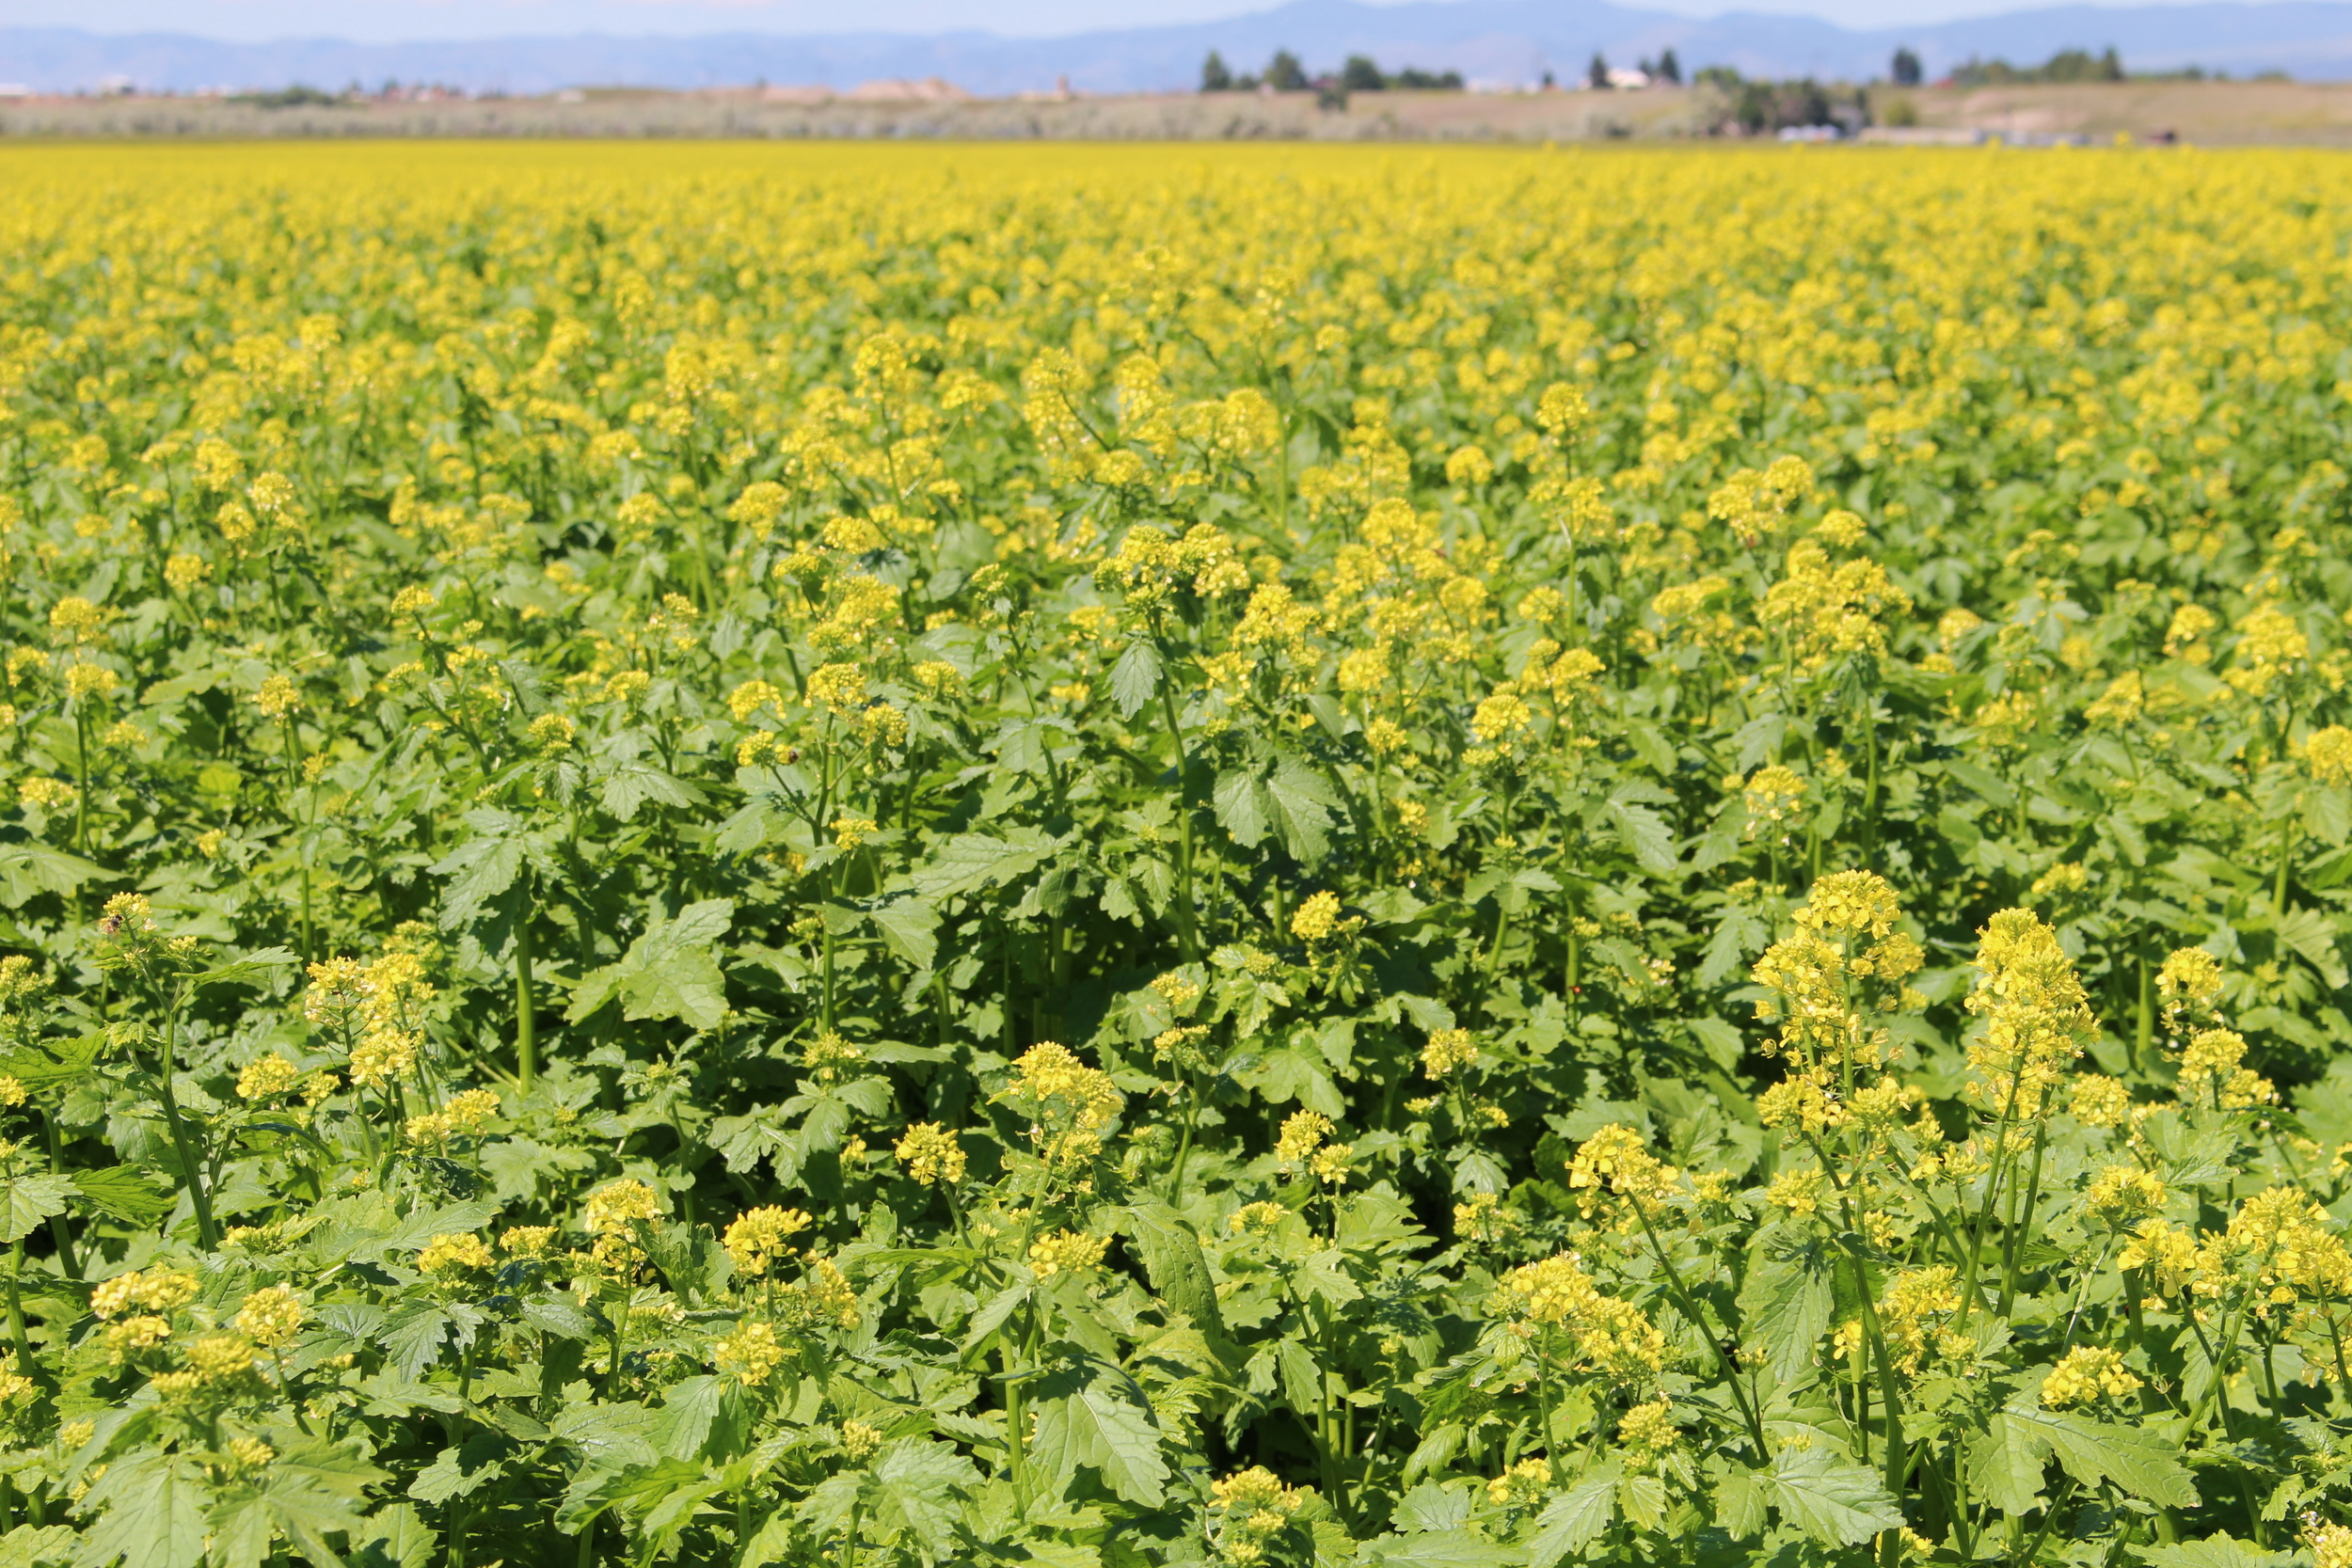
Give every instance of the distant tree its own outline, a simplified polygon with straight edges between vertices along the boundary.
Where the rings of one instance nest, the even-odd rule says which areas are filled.
[[[1922,81],[1922,67],[1918,55],[1906,45],[1897,49],[1892,58],[1890,75],[1894,84],[1900,87],[1917,87]]]
[[[1610,87],[1609,74],[1609,66],[1602,52],[1596,51],[1588,67],[1587,76],[1588,84],[1593,89],[1606,89]]]
[[[1457,71],[1435,72],[1408,66],[1387,78],[1387,87],[1403,90],[1459,90],[1463,85],[1463,79]]]
[[[1374,59],[1364,55],[1350,55],[1344,61],[1339,80],[1342,90],[1349,92],[1384,90],[1390,84]]]
[[[1212,50],[1208,55],[1201,69],[1200,92],[1219,92],[1231,90],[1233,86],[1232,74],[1217,51]]]
[[[1549,69],[1541,73],[1541,86],[1548,90],[1557,86],[1554,72]]]
[[[1953,82],[1964,87],[2010,84],[2113,82],[2125,80],[2125,72],[2117,51],[2112,46],[2097,56],[2080,48],[2060,50],[2040,67],[2017,68],[1999,58],[1985,62],[1973,58],[1953,71]]]
[[[1295,91],[1306,89],[1311,84],[1299,59],[1288,50],[1278,50],[1266,68],[1263,78],[1265,84],[1278,91]]]
[[[1658,62],[1655,75],[1660,79],[1670,84],[1680,85],[1682,81],[1681,69],[1675,50],[1670,47],[1663,51]]]
[[[1819,126],[1833,123],[1835,119],[1828,96],[1813,79],[1807,78],[1799,81],[1780,83],[1774,91],[1768,110],[1770,129]]]

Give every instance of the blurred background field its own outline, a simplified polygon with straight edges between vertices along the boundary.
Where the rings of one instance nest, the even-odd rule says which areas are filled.
[[[589,89],[531,97],[328,98],[57,97],[0,101],[0,136],[65,138],[702,137],[912,139],[1453,141],[1679,141],[1740,135],[1739,93],[1721,85],[1657,86],[1635,91],[1395,91],[1353,94],[1341,103],[1311,90],[1276,93],[1184,93],[973,99],[941,84],[905,83],[903,94],[818,98],[794,89]],[[1847,97],[1870,124],[1865,139],[1935,140],[1953,134],[2029,143],[2058,139],[2180,141],[2204,145],[2352,145],[2352,83],[2134,79],[2128,81],[1860,88]]]

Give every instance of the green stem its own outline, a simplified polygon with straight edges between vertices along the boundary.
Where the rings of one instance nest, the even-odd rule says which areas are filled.
[[[49,1222],[61,1268],[67,1277],[79,1281],[83,1272],[77,1257],[67,1217],[61,1213],[51,1216]],[[44,1107],[40,1113],[53,1176],[63,1176],[61,1140],[54,1113]]]
[[[516,928],[516,1042],[519,1086],[525,1097],[532,1092],[535,1080],[537,1062],[531,921],[533,911],[530,872],[524,871],[521,906]]]
[[[1024,1303],[1022,1342],[1017,1352],[1009,1338],[999,1338],[999,1347],[1004,1377],[1009,1462],[1016,1496],[1025,1509],[1027,1498],[1026,1438],[1024,1380],[1036,1322],[1034,1303]]]
[[[1164,674],[1160,684],[1163,714],[1174,748],[1179,846],[1177,905],[1180,922],[1180,950],[1185,962],[1195,961],[1200,955],[1197,918],[1193,896],[1193,826],[1187,796],[1188,763],[1171,679]]]
[[[2137,992],[2134,1047],[2128,1066],[2136,1072],[2139,1070],[2152,1047],[2153,1022],[2152,968],[2144,946],[2137,958]]]
[[[1707,1323],[1658,1236],[1639,1199],[1634,1199],[1633,1209],[1660,1263],[1677,1305],[1704,1338],[1744,1418],[1759,1459],[1771,1454],[1757,1412],[1750,1402],[1716,1336],[1708,1332]]]
[[[1539,1339],[1537,1363],[1539,1407],[1551,1481],[1556,1485],[1562,1481],[1560,1447],[1555,1427],[1555,1414],[1549,1389],[1549,1370],[1550,1332],[1547,1323]]]
[[[77,702],[75,705],[75,722],[77,748],[77,774],[78,793],[76,800],[75,828],[76,853],[87,859],[87,805],[89,798],[89,768],[87,716],[82,704]]]
[[[2026,1239],[2038,1197],[2038,1184],[2045,1148],[2047,1120],[2037,1125],[2022,1215],[2016,1214],[2015,1196],[2012,1192],[2011,1212],[2021,1228],[2012,1229],[2005,1239],[2007,1255],[2002,1291],[1997,1310],[1997,1316],[2006,1317],[2013,1301]]]
[[[173,1082],[179,1006],[176,1003],[167,1017],[159,1080],[160,1099],[173,1142],[186,1174],[200,1243],[206,1251],[217,1250],[219,1243],[215,1226],[211,1198],[204,1182],[203,1167],[179,1110]]]
[[[23,1242],[21,1238],[11,1245],[8,1291],[8,1327],[15,1347],[18,1375],[29,1375],[33,1364],[33,1357],[21,1303],[20,1282],[24,1255]]]
[[[1185,1083],[1186,1105],[1181,1132],[1179,1148],[1174,1160],[1169,1188],[1168,1200],[1172,1205],[1181,1203],[1184,1177],[1189,1151],[1193,1139],[1198,1108],[1199,1094],[1187,1076]]]

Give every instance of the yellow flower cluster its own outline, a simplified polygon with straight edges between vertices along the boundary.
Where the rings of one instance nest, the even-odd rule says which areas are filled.
[[[165,1267],[127,1273],[100,1283],[93,1291],[90,1305],[93,1315],[106,1322],[135,1308],[152,1313],[168,1313],[195,1299],[201,1283],[196,1275]]]
[[[1501,1508],[1525,1510],[1539,1504],[1549,1491],[1552,1481],[1551,1464],[1546,1459],[1532,1459],[1518,1463],[1487,1481],[1485,1492],[1490,1504]]]
[[[1420,1054],[1424,1072],[1432,1078],[1440,1080],[1477,1062],[1480,1053],[1478,1045],[1469,1030],[1460,1028],[1433,1031]]]
[[[894,1153],[912,1180],[922,1185],[944,1184],[951,1189],[962,1180],[967,1165],[967,1156],[955,1133],[938,1123],[915,1123],[895,1143]]]
[[[2113,1349],[2079,1346],[2069,1351],[2049,1371],[2041,1390],[2041,1402],[2048,1408],[2058,1409],[2106,1399],[2122,1399],[2142,1387],[2142,1380],[2126,1369],[2122,1354]]]
[[[1218,1559],[1237,1568],[1249,1568],[1265,1561],[1272,1544],[1285,1532],[1308,1497],[1305,1489],[1288,1487],[1262,1465],[1230,1475],[1211,1482],[1210,1508]]]
[[[723,1245],[732,1259],[737,1274],[747,1278],[764,1278],[774,1263],[794,1254],[787,1239],[809,1228],[814,1221],[804,1211],[771,1206],[745,1212],[729,1225],[723,1238]]]
[[[299,1070],[282,1056],[273,1053],[253,1059],[241,1069],[236,1085],[236,1092],[240,1099],[249,1101],[274,1098],[294,1088],[299,1078]]]
[[[1099,1267],[1107,1249],[1108,1238],[1063,1229],[1049,1233],[1034,1241],[1028,1250],[1028,1260],[1033,1271],[1041,1278],[1049,1278],[1058,1274],[1085,1272]]]
[[[1641,1134],[1632,1128],[1617,1124],[1604,1128],[1579,1147],[1567,1164],[1568,1183],[1583,1214],[1592,1214],[1605,1194],[1627,1198],[1644,1213],[1652,1212],[1679,1181],[1680,1171],[1653,1157]]]
[[[2046,1101],[2085,1049],[2095,1029],[2084,990],[2054,930],[2030,911],[2010,910],[1994,914],[1982,934],[1976,961],[1979,981],[1964,1002],[1968,1011],[1987,1018],[1988,1027],[1969,1048],[1970,1091],[1999,1117],[2031,1119],[2042,1115]]]
[[[453,1283],[469,1274],[490,1270],[496,1266],[496,1259],[488,1244],[473,1233],[435,1235],[421,1251],[417,1260],[419,1271],[446,1284]]]
[[[862,1318],[861,1300],[846,1276],[831,1259],[813,1259],[803,1279],[778,1288],[775,1313],[780,1323],[802,1331],[855,1329]]]
[[[721,1374],[746,1387],[764,1385],[787,1356],[787,1350],[776,1338],[773,1328],[765,1322],[752,1321],[741,1323],[734,1333],[715,1342],[712,1351],[713,1365]]]
[[[305,1320],[305,1307],[293,1288],[280,1284],[246,1294],[233,1321],[233,1326],[259,1346],[270,1349],[281,1348],[290,1343]]]
[[[1046,1040],[1032,1047],[1013,1063],[1015,1077],[995,1098],[1031,1118],[1030,1135],[1045,1161],[1059,1167],[1081,1165],[1101,1150],[1101,1134],[1119,1115],[1125,1101],[1107,1074],[1088,1067],[1064,1046]]]
[[[1513,1269],[1502,1275],[1488,1304],[1491,1314],[1516,1320],[1540,1340],[1537,1354],[1549,1356],[1558,1350],[1564,1372],[1591,1376],[1612,1389],[1648,1386],[1664,1367],[1669,1354],[1668,1341],[1637,1305],[1602,1293],[1574,1255],[1562,1255]],[[1541,1331],[1557,1331],[1557,1341]]]

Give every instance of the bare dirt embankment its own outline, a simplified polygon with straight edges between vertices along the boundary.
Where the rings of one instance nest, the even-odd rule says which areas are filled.
[[[2294,144],[2352,146],[2352,84],[2126,81],[2119,83],[1885,89],[1872,93],[1873,111],[1882,123],[1900,119],[1897,104],[1910,103],[1922,128],[1965,129],[2015,137],[2075,135],[2101,141],[2125,135],[2137,141],[2169,134],[2182,141],[2202,144]]]

